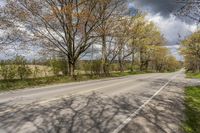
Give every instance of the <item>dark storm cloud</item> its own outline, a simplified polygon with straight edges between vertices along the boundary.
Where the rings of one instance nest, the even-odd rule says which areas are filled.
[[[149,12],[153,14],[161,13],[159,14],[164,17],[169,17],[170,14],[175,12],[176,11],[182,6],[175,1],[177,0],[134,0],[135,9],[136,8],[141,9]]]
[[[178,51],[179,45],[181,40],[195,32],[196,30],[197,29],[194,21],[186,17],[182,17],[175,15],[177,12],[183,5],[177,3],[177,0],[131,0],[134,2],[130,3],[130,7],[133,7],[139,10],[147,13],[147,17],[146,18],[150,21],[154,22],[156,26],[160,29],[160,31],[166,39],[168,48],[171,49],[173,55],[177,57],[177,59],[181,60],[183,58],[179,55]]]

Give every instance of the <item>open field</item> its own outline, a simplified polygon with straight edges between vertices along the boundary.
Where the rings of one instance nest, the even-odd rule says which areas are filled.
[[[43,65],[26,65],[30,68],[31,72],[31,75],[27,78],[33,78],[37,77],[38,78],[45,77],[49,77],[54,75],[51,67]],[[4,78],[0,76],[0,79],[2,79]],[[19,78],[20,77],[15,77],[15,79]],[[37,73],[34,72],[37,71]]]

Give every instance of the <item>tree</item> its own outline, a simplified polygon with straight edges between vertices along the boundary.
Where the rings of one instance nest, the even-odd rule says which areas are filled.
[[[109,36],[106,36],[107,38],[105,45],[102,46],[106,49],[102,50],[104,49],[101,50],[105,52],[101,55],[104,56],[105,60],[104,58],[102,62],[103,68],[103,70],[105,74],[109,74],[109,70],[110,66],[116,59],[118,56],[118,61],[120,65],[120,71],[123,71],[123,63],[124,59],[130,56],[130,51],[126,46],[130,38],[128,32],[129,34],[129,26],[132,21],[131,22],[131,17],[123,16],[116,16],[118,17],[114,18],[114,21],[112,21],[108,24],[114,25],[109,27],[112,27],[109,32]]]
[[[161,46],[154,46],[154,50],[152,54],[152,59],[151,61],[153,69],[154,69],[158,72],[163,72],[165,70],[165,66],[168,65],[165,63],[169,62],[167,60],[167,58],[169,54],[169,49],[165,47]]]
[[[143,35],[141,37],[138,42],[140,44],[139,47],[140,63],[140,70],[147,70],[149,65],[149,63],[151,60],[151,55],[153,51],[153,47],[156,46],[160,46],[165,45],[165,40],[164,38],[158,30],[153,23],[149,22],[150,23],[147,23],[142,27],[143,31]]]
[[[131,49],[131,55],[132,53],[131,62],[131,71],[133,71],[135,60],[135,55],[138,51],[141,43],[140,41],[145,38],[146,31],[145,26],[147,23],[145,19],[145,15],[141,13],[138,13],[133,19],[134,22],[131,25],[131,27],[129,31],[131,33],[129,33],[131,38],[130,39],[129,43],[128,48]]]
[[[200,72],[200,32],[198,31],[192,34],[192,35],[181,42],[181,54],[184,56],[185,60],[185,66],[188,72],[189,71],[196,72]]]
[[[10,45],[19,39],[19,36],[22,34],[19,32],[20,31],[16,29],[13,22],[11,21],[13,20],[9,20],[6,15],[5,10],[3,10],[0,6],[0,32],[4,34],[1,34],[0,37],[0,48],[1,52],[2,52],[8,49]]]
[[[180,61],[176,61],[178,60],[174,57],[175,56],[169,55],[166,57],[165,70],[166,71],[171,71],[172,72],[177,70],[181,68],[182,66]]]
[[[113,41],[115,37],[114,33],[116,25],[120,19],[122,15],[125,15],[126,8],[128,0],[106,0],[106,2],[102,2],[102,4],[100,4],[99,12],[102,12],[102,16],[104,16],[100,19],[101,23],[96,31],[97,35],[98,35],[101,42],[101,50],[102,58],[101,56],[102,62],[101,69],[104,74],[108,74],[109,65],[110,63],[108,57],[111,53],[110,47],[107,46],[112,45],[113,45]],[[112,61],[115,59],[116,55],[113,55],[112,59],[110,60]],[[121,26],[123,26],[122,24]]]
[[[199,23],[200,21],[200,14],[199,16],[200,12],[200,1],[198,0],[177,0],[177,3],[181,5],[181,7],[177,10],[175,14],[181,17],[187,17],[192,20],[193,20]]]
[[[7,6],[6,10],[10,17],[15,20],[16,23],[19,23],[24,26],[24,27],[36,41],[36,43],[39,43],[43,48],[58,51],[66,55],[68,61],[69,75],[74,75],[77,60],[91,45],[96,40],[96,36],[94,31],[98,29],[108,18],[112,13],[116,5],[112,5],[114,0],[110,3],[111,0],[30,0],[9,0]],[[109,10],[107,10],[107,4],[109,4]]]

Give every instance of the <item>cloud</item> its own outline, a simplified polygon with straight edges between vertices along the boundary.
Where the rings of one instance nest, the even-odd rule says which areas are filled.
[[[171,13],[168,18],[162,16],[158,13],[159,14],[148,14],[146,18],[147,19],[150,21],[154,22],[166,39],[168,43],[167,46],[167,48],[169,48],[172,54],[179,60],[183,60],[183,58],[179,53],[180,41],[187,37],[197,30],[197,26],[194,24],[190,24],[182,21],[173,15]]]
[[[135,8],[139,9],[143,9],[141,10],[148,12],[152,14],[157,14],[158,12],[161,16],[165,17],[169,17],[171,13],[172,13],[180,8],[181,5],[176,2],[176,0],[134,0],[133,2],[135,6]]]
[[[182,60],[182,58],[179,54],[179,51],[180,41],[190,35],[197,30],[197,27],[194,21],[191,20],[186,17],[185,18],[181,18],[177,16],[174,15],[176,12],[182,5],[177,3],[176,0],[134,0],[129,6],[133,7],[139,10],[147,13],[147,15],[146,19],[150,21],[154,22],[166,39],[168,43],[167,47],[171,50],[172,54],[178,58],[176,59]]]
[[[0,7],[5,5],[5,0],[1,0],[0,3]]]
[[[158,13],[159,14],[148,14],[146,18],[150,21],[154,22],[160,30],[162,34],[163,34],[167,41],[168,41],[169,45],[178,45],[176,44],[180,42],[179,41],[190,35],[194,32],[196,31],[197,27],[195,24],[189,24],[185,22],[182,21],[173,15],[171,13],[168,18],[163,17],[162,15]]]
[[[139,10],[147,13],[147,18],[151,21],[152,21],[159,27],[161,31],[165,36],[167,40],[171,43],[175,43],[194,32],[196,28],[196,25],[194,21],[188,19],[187,17],[183,18],[179,18],[179,17],[174,15],[174,12],[179,9],[182,5],[183,4],[178,4],[176,1],[178,0],[134,0],[129,6],[133,7]],[[179,38],[179,34],[180,36],[182,38]]]

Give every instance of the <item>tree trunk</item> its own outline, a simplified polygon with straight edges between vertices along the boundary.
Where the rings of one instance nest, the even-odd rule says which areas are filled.
[[[134,68],[135,56],[135,52],[133,47],[132,50],[132,54],[131,67],[131,72],[133,72]]]
[[[143,52],[140,48],[140,71],[144,70],[143,69],[144,64],[143,57]]]
[[[120,71],[121,73],[124,72],[123,63],[123,61],[121,60],[119,60]]]
[[[123,72],[124,71],[123,68],[122,53],[122,49],[120,47],[118,58],[119,66],[120,72]]]
[[[146,60],[144,65],[145,67],[145,71],[148,71],[149,66],[149,62],[150,61]]]
[[[71,77],[75,76],[75,71],[76,61],[69,61],[68,64],[69,67],[68,68],[69,76],[73,76]]]
[[[102,62],[101,69],[102,73],[107,75],[107,65],[106,67],[107,61],[107,56],[106,52],[107,54],[106,50],[107,52],[106,40],[106,36],[104,35],[102,35],[101,39],[102,37]]]

